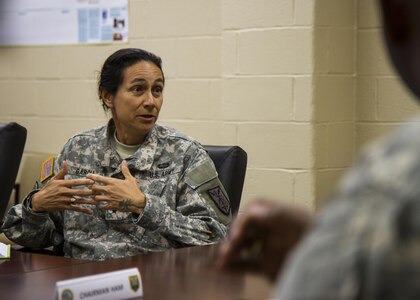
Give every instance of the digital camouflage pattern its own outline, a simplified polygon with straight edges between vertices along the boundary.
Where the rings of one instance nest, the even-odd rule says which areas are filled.
[[[299,247],[287,268],[281,273],[285,276],[279,281],[272,299],[313,299],[317,300],[340,299],[420,299],[420,122],[416,121],[396,133],[390,138],[379,143],[366,152],[344,180],[328,206],[320,216],[312,232]]]
[[[11,208],[6,217],[2,229],[9,239],[21,245],[36,248],[43,248],[57,245],[64,241],[64,252],[66,256],[82,259],[99,260],[129,256],[148,252],[195,245],[205,245],[223,240],[227,235],[227,226],[231,220],[231,212],[222,211],[207,191],[219,187],[228,199],[226,193],[219,180],[213,163],[204,148],[197,142],[171,128],[156,124],[144,142],[132,157],[126,159],[131,173],[137,180],[141,189],[145,194],[147,201],[144,211],[139,217],[131,213],[102,210],[94,206],[92,215],[71,211],[48,213],[35,213],[29,208],[28,203],[33,193],[39,190],[46,182],[37,182],[33,190],[22,203]],[[119,178],[123,178],[120,167],[122,160],[110,144],[110,137],[115,128],[111,119],[108,126],[92,129],[74,136],[66,144],[54,164],[55,174],[61,169],[63,160],[67,161],[69,169],[66,178],[80,178],[92,173]]]

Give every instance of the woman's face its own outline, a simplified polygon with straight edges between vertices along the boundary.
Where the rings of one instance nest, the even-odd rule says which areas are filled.
[[[116,125],[118,140],[124,144],[133,145],[142,143],[146,135],[150,131],[157,119],[163,102],[163,93],[164,85],[163,76],[159,68],[153,63],[146,61],[141,61],[125,69],[123,81],[116,93],[115,96],[107,95],[105,102],[111,110]]]

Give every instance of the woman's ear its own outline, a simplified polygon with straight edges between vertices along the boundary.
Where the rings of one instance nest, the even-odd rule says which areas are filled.
[[[101,99],[105,105],[109,108],[113,108],[114,107],[113,102],[113,97],[110,93],[106,91],[102,91],[101,94]]]

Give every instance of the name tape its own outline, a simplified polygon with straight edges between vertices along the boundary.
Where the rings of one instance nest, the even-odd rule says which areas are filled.
[[[137,268],[128,269],[89,276],[86,276],[73,279],[60,281],[56,282],[56,299],[63,300],[80,300],[113,299],[125,299],[143,296],[143,291],[140,274]]]

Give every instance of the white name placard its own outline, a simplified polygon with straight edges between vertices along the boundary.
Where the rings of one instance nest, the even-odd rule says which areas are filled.
[[[10,251],[11,247],[10,244],[4,244],[0,242],[0,259],[9,258],[10,258]]]
[[[125,299],[143,296],[143,292],[141,278],[139,271],[136,267],[128,269],[89,276],[81,277],[73,279],[60,281],[56,282],[56,299],[63,300],[76,300],[119,299]]]

